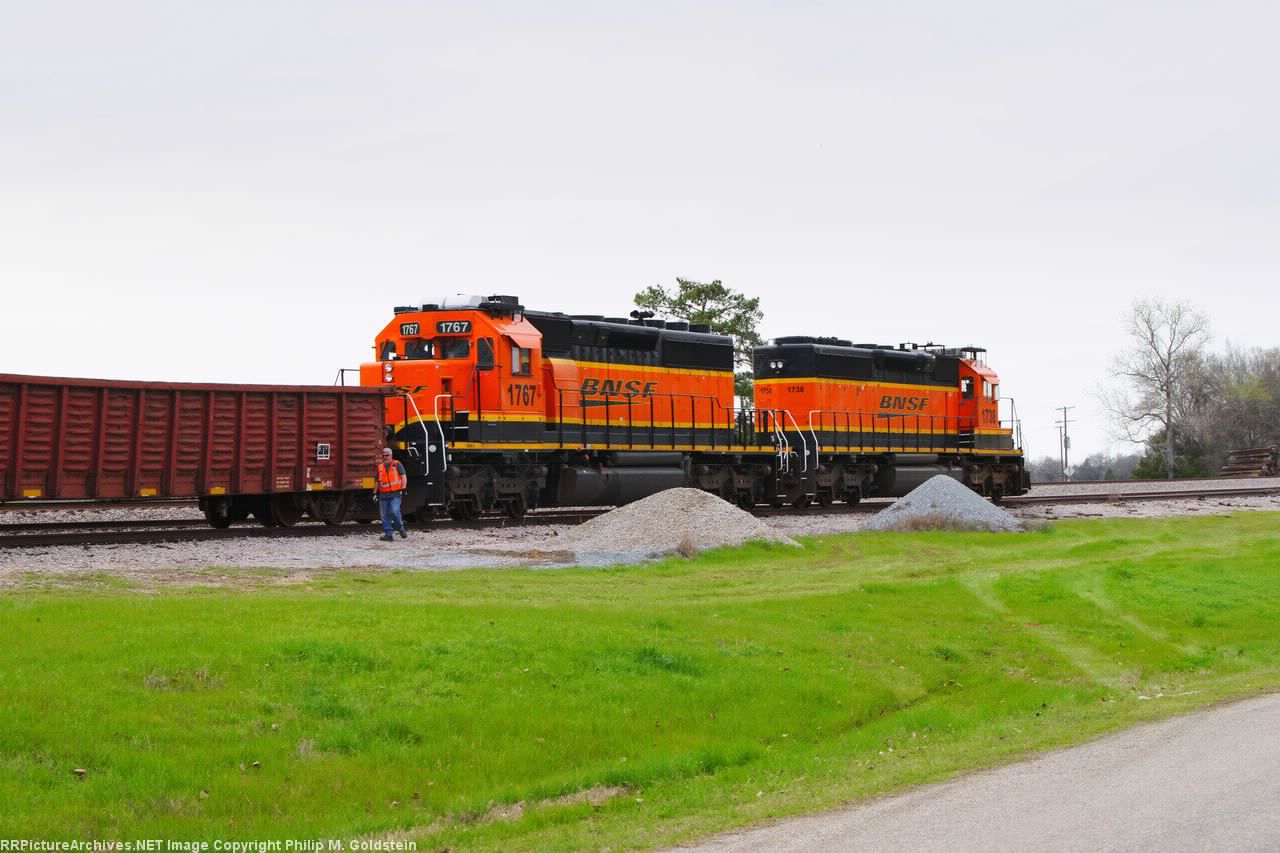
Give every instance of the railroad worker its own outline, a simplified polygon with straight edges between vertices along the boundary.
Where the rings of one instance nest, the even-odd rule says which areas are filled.
[[[382,451],[382,462],[378,465],[377,480],[377,494],[380,514],[383,530],[381,541],[394,541],[393,528],[397,531],[402,539],[407,537],[401,513],[401,501],[408,484],[406,471],[402,464],[394,459],[392,450],[385,447]]]

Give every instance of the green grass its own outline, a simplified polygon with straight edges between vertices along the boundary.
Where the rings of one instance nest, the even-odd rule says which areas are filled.
[[[771,817],[828,807],[1079,740],[1133,722],[1280,686],[1280,518],[1260,513],[1223,518],[1070,522],[1023,536],[959,533],[861,534],[806,540],[804,550],[754,545],[653,565],[607,569],[329,575],[302,587],[268,587],[254,591],[184,590],[145,594],[114,583],[91,589],[34,588],[0,597],[0,827],[22,837],[349,837],[407,831],[420,848],[554,849],[652,847]]]

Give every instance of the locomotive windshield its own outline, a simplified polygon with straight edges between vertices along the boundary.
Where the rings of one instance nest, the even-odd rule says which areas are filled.
[[[433,342],[429,340],[413,339],[405,340],[404,359],[431,359],[433,356]]]
[[[436,350],[440,359],[465,359],[469,357],[470,351],[470,340],[465,338],[439,338]]]

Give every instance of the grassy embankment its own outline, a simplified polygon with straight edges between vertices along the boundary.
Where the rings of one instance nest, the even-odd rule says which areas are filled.
[[[10,837],[342,837],[409,829],[423,851],[441,846],[545,849],[657,845],[773,816],[825,807],[1078,740],[1130,722],[1280,686],[1280,519],[1273,513],[1228,518],[1074,522],[1029,535],[869,534],[810,540],[803,551],[755,545],[657,565],[616,569],[331,575],[301,587],[140,593],[110,584],[84,589],[32,589],[0,595],[0,823]]]

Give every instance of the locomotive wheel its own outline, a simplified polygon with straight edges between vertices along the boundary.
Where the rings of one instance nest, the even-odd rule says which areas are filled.
[[[278,526],[287,528],[295,525],[301,520],[303,513],[301,502],[294,496],[290,494],[280,494],[270,497],[270,507],[271,515]]]
[[[820,490],[817,495],[817,503],[824,508],[830,507],[833,503],[834,499],[831,492],[827,490]]]
[[[504,511],[508,517],[515,520],[519,520],[525,517],[527,510],[526,502],[523,496],[518,496],[504,502]]]
[[[755,501],[751,492],[743,491],[737,495],[737,504],[742,510],[751,511],[755,505]]]
[[[472,522],[479,519],[481,514],[479,508],[475,503],[469,501],[451,505],[449,512],[450,517],[457,521]]]
[[[210,526],[216,529],[225,529],[229,527],[232,521],[230,509],[230,502],[226,499],[212,500],[205,504],[204,515]]]
[[[845,494],[845,501],[849,507],[855,506],[860,502],[861,498],[860,490],[856,489],[852,489]]]
[[[807,495],[801,495],[792,501],[792,505],[794,508],[801,509],[808,507],[811,502],[811,496]]]

